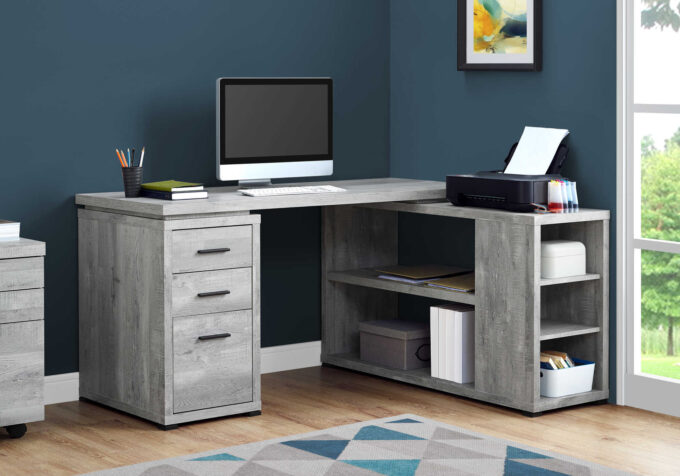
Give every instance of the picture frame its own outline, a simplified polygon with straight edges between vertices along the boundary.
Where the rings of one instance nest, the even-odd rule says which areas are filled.
[[[492,70],[521,71],[542,71],[542,0],[515,0],[511,2],[507,0],[458,0],[457,17],[457,70],[462,71],[488,71]],[[510,11],[506,10],[507,5],[512,5]]]

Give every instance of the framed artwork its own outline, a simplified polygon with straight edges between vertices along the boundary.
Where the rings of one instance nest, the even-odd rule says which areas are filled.
[[[540,71],[542,64],[542,0],[458,0],[458,70],[495,70]]]

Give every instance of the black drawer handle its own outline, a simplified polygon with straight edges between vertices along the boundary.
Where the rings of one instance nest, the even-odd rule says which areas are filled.
[[[226,247],[224,248],[205,249],[199,250],[196,252],[199,254],[203,254],[218,253],[229,252],[231,248]]]
[[[231,294],[229,290],[222,290],[222,291],[202,292],[197,294],[198,297],[204,297],[215,296]]]
[[[199,336],[198,339],[202,341],[215,339],[226,338],[230,337],[232,335],[229,333],[221,333],[219,334],[207,335],[203,336]]]

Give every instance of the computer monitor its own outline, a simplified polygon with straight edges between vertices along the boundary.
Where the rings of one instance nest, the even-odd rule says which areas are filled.
[[[224,181],[237,180],[244,184],[267,183],[273,178],[283,178],[331,175],[333,171],[332,136],[332,80],[328,78],[218,78],[217,84],[217,177]]]

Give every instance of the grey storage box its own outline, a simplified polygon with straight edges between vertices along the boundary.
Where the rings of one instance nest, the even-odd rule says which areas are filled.
[[[410,370],[430,366],[430,332],[428,323],[399,320],[377,320],[359,323],[360,339],[360,356],[361,360],[386,367],[404,370]]]

